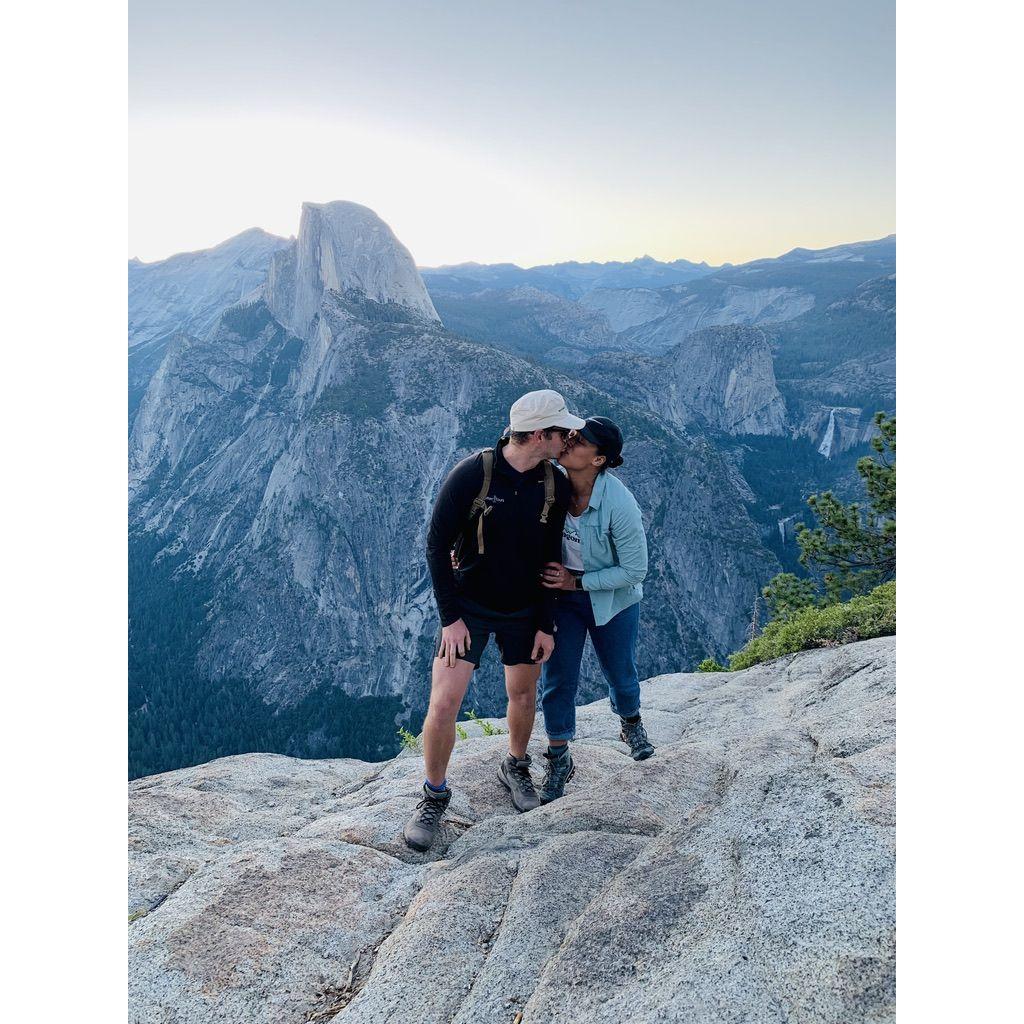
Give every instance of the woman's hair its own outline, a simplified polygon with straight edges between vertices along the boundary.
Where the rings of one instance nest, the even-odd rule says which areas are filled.
[[[605,461],[598,469],[599,474],[604,472],[609,469],[613,469],[622,465],[624,460],[621,455],[613,456],[609,456],[605,455]],[[605,454],[599,451],[598,454]]]

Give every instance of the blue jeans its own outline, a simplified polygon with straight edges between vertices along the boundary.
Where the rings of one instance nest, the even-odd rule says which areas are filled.
[[[559,595],[555,605],[554,619],[556,628],[554,652],[543,668],[542,703],[546,733],[551,740],[570,740],[575,738],[576,716],[575,704],[585,640],[589,632],[607,683],[612,710],[623,718],[635,715],[640,709],[640,685],[635,661],[639,622],[639,602],[624,609],[603,626],[596,626],[589,594],[570,591]]]

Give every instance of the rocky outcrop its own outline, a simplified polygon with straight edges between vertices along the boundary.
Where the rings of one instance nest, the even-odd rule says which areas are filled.
[[[130,348],[159,339],[179,331],[199,336],[215,324],[224,308],[235,303],[264,283],[274,253],[291,245],[289,241],[254,227],[207,250],[177,254],[164,260],[149,263],[133,260],[128,263],[129,314],[128,341]]]
[[[814,308],[815,298],[811,292],[797,287],[776,286],[758,287],[756,283],[742,284],[720,282],[714,277],[697,282],[693,287],[681,286],[680,290],[665,289],[664,293],[673,297],[672,305],[665,315],[623,332],[620,341],[633,350],[656,354],[662,354],[686,339],[688,335],[704,328],[727,325],[764,325],[793,319]]]
[[[596,357],[583,371],[585,378],[625,399],[644,401],[652,411],[674,425],[684,428],[691,425],[731,434],[782,435],[786,427],[786,404],[776,385],[770,343],[762,330],[748,327],[718,327],[692,333],[661,357],[609,354]]]
[[[620,332],[658,318],[666,312],[668,304],[663,294],[657,290],[646,288],[599,288],[591,291],[581,298],[580,304],[604,315],[613,331]]]
[[[298,237],[294,246],[278,254],[272,263],[265,293],[267,306],[278,320],[301,337],[308,332],[326,291],[341,293],[355,291],[375,302],[396,304],[432,321],[439,319],[410,253],[389,228],[373,211],[356,203],[337,201],[325,204],[303,203]]]
[[[894,637],[792,656],[739,673],[661,676],[644,682],[641,708],[658,753],[639,765],[629,759],[606,701],[579,709],[578,771],[562,800],[523,815],[514,814],[494,772],[506,739],[483,736],[478,725],[456,746],[450,776],[455,793],[443,834],[431,852],[415,855],[401,841],[401,826],[416,802],[423,761],[416,754],[377,764],[245,754],[130,784],[130,1019],[133,1024],[199,1024],[213,1019],[241,1024],[295,1024],[332,1019],[349,1024],[469,1024],[481,1021],[717,1024],[748,1021],[853,1024],[894,1020]]]
[[[873,413],[860,408],[838,407],[817,407],[806,411],[802,422],[797,429],[797,435],[809,437],[815,444],[818,454],[827,459],[833,458],[841,453],[865,444],[876,432],[873,421]]]

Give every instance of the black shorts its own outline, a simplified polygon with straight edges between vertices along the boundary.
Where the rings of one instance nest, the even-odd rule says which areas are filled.
[[[461,616],[470,633],[471,644],[468,653],[459,656],[457,660],[469,661],[475,668],[479,667],[481,656],[491,635],[495,638],[504,665],[535,664],[532,655],[537,626],[535,609],[531,608],[511,613],[503,613],[494,611],[468,599],[460,597],[459,602]],[[439,627],[434,646],[436,659],[439,655],[442,635]]]

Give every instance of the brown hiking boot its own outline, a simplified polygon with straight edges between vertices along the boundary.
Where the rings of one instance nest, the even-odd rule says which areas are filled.
[[[541,801],[535,790],[529,767],[531,759],[528,753],[521,761],[509,754],[502,761],[497,771],[498,780],[509,790],[514,807],[522,813],[540,806]]]
[[[441,794],[433,793],[424,784],[423,797],[417,805],[416,809],[404,828],[403,834],[406,844],[415,850],[422,852],[427,850],[432,844],[439,830],[441,820],[451,800],[451,790],[447,789]]]

